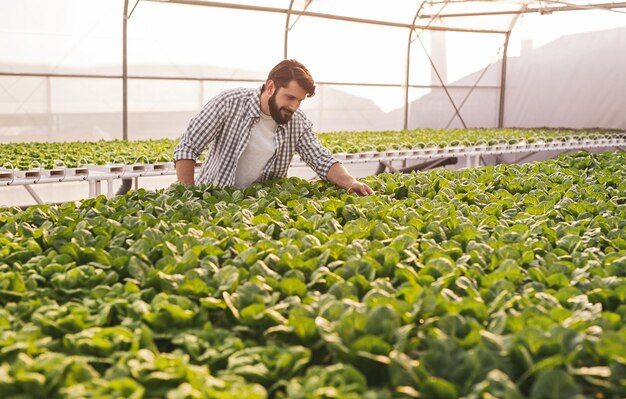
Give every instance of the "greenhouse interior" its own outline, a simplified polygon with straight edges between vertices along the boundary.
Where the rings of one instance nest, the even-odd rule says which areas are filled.
[[[234,398],[609,399],[626,398],[626,2],[599,0],[390,0],[0,0],[0,398]]]

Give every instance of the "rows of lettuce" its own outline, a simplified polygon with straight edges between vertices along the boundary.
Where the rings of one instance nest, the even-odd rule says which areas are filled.
[[[102,140],[95,142],[42,142],[10,143],[0,145],[0,168],[19,170],[81,168],[88,165],[125,164],[152,164],[171,161],[177,141],[169,139],[161,139],[159,140],[142,140],[130,141],[114,140],[108,141]]]
[[[334,153],[355,153],[371,151],[387,151],[436,147],[459,146],[489,146],[501,144],[531,143],[591,139],[618,138],[626,138],[626,133],[618,130],[516,129],[486,129],[452,130],[419,129],[415,130],[376,132],[346,132],[322,133],[318,135],[322,144]],[[26,170],[35,169],[76,168],[91,164],[100,165],[113,163],[132,164],[138,163],[149,164],[171,161],[177,140],[163,139],[159,140],[127,141],[114,140],[110,141],[57,143],[13,143],[0,146],[1,167],[8,169]]]
[[[155,192],[139,190],[111,199],[101,197],[76,204],[0,210],[0,398],[16,397],[319,398],[609,398],[626,396],[626,154],[576,154],[541,163],[403,175],[381,175],[366,179],[378,194],[368,197],[353,197],[328,184],[291,179],[255,185],[245,190],[173,187]]]
[[[541,143],[550,143],[554,141],[579,141],[589,139],[594,140],[616,138],[625,139],[626,133],[622,130],[609,130],[605,129],[589,130],[555,129],[461,129],[449,130],[427,129],[420,129],[416,130],[410,130],[386,132],[350,132],[322,133],[318,135],[323,144],[334,153],[355,153],[371,151],[380,152],[394,150],[431,148],[485,146],[507,145]]]

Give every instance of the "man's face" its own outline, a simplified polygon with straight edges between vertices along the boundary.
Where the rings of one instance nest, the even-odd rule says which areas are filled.
[[[270,114],[275,121],[279,124],[284,124],[290,121],[293,115],[298,109],[302,101],[306,98],[307,92],[294,79],[286,87],[280,88],[275,88],[274,92],[269,99],[269,106]]]

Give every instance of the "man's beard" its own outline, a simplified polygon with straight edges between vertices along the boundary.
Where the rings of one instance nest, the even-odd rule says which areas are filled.
[[[292,112],[285,108],[278,108],[276,100],[276,95],[278,91],[276,91],[269,99],[269,106],[270,114],[276,123],[281,124],[285,124],[289,122],[293,116]]]

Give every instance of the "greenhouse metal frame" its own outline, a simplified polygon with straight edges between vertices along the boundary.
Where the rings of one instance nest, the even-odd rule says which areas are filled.
[[[411,23],[406,23],[354,17],[347,15],[333,14],[308,11],[309,6],[316,0],[306,0],[302,10],[294,8],[295,0],[290,0],[287,8],[271,7],[231,2],[220,2],[197,0],[124,0],[122,20],[122,75],[94,74],[0,72],[0,76],[8,76],[111,79],[122,80],[122,138],[128,140],[128,80],[158,80],[212,82],[258,82],[258,79],[236,78],[232,79],[207,76],[188,77],[132,75],[128,73],[128,24],[132,22],[131,17],[141,2],[170,3],[174,5],[209,7],[265,13],[285,14],[283,57],[289,58],[289,43],[290,31],[297,23],[300,17],[318,18],[360,24],[367,24],[399,28],[408,30],[405,60],[397,60],[405,63],[405,75],[403,84],[330,81],[318,81],[319,85],[388,87],[401,88],[404,92],[403,129],[409,128],[409,88],[433,89],[437,88],[443,89],[450,104],[455,111],[446,128],[457,117],[464,128],[468,127],[460,112],[461,105],[450,96],[448,88],[460,88],[469,89],[463,102],[480,86],[481,74],[472,86],[457,86],[445,83],[439,74],[438,69],[425,47],[423,49],[441,85],[423,85],[410,83],[412,46],[419,37],[418,31],[443,31],[503,35],[499,86],[494,87],[499,91],[497,109],[497,127],[504,127],[505,101],[505,94],[507,87],[507,58],[509,39],[518,19],[521,15],[530,13],[547,14],[564,11],[577,11],[602,10],[625,13],[626,2],[589,1],[585,2],[545,1],[519,1],[485,2],[470,0],[425,1],[415,2],[416,9]],[[493,16],[498,17],[508,16],[507,29],[479,29],[442,25],[441,21]],[[463,7],[462,11],[455,10],[456,5]],[[418,21],[427,21],[420,25]]]

